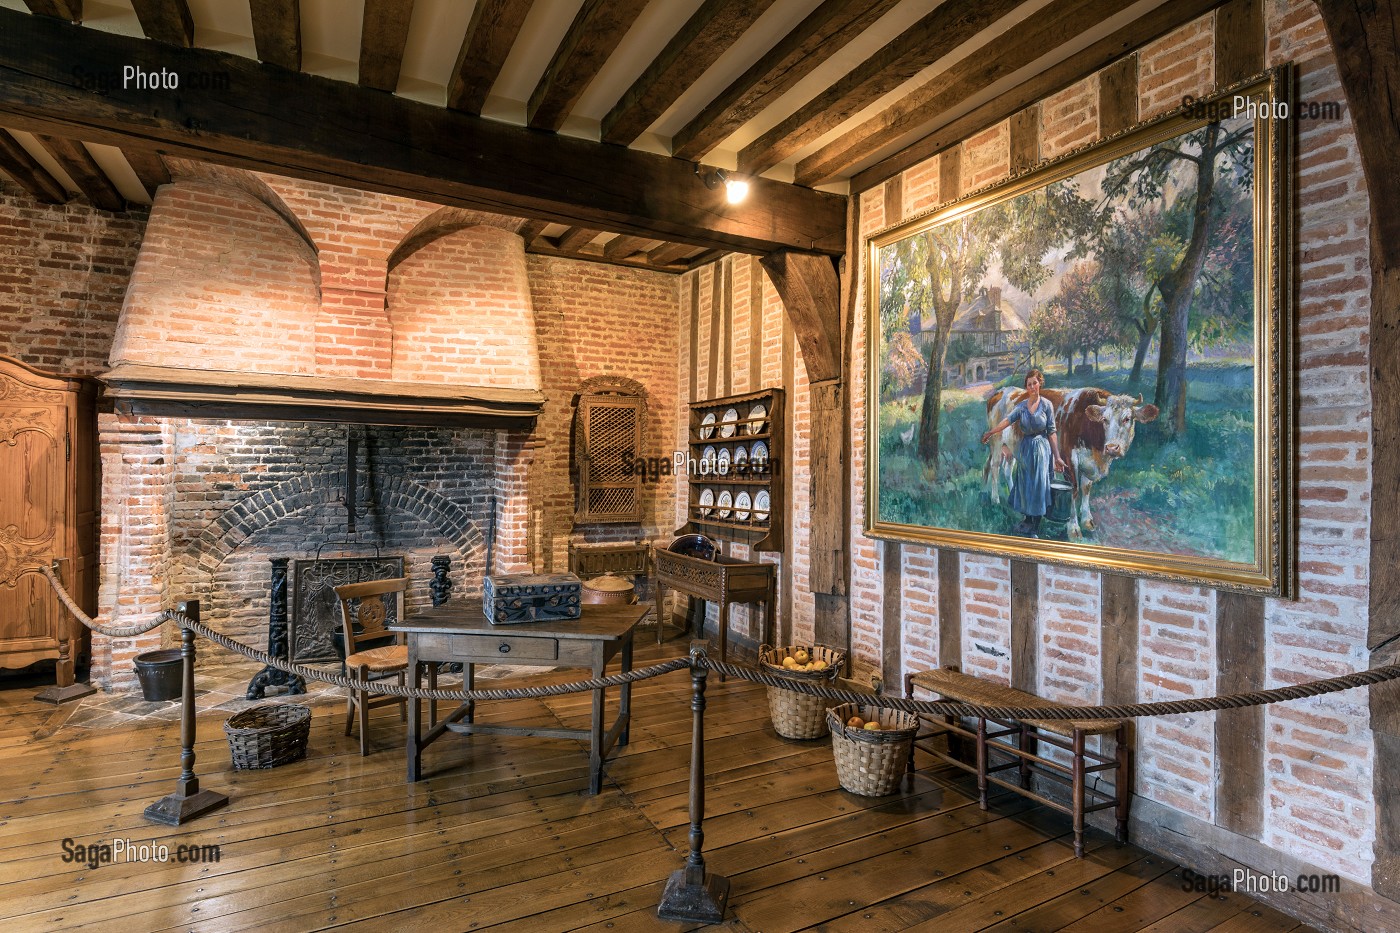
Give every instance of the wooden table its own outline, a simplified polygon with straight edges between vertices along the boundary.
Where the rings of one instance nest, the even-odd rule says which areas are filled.
[[[657,581],[656,605],[658,609],[658,644],[662,641],[664,626],[665,591],[668,586],[692,597],[718,602],[718,630],[721,662],[725,662],[729,604],[733,602],[764,603],[765,608],[760,639],[771,644],[776,585],[775,564],[748,562],[721,555],[712,560],[705,560],[673,552],[657,547],[654,552],[654,564]],[[704,617],[702,613],[698,625],[703,632]]]
[[[580,667],[590,669],[592,678],[604,677],[608,662],[620,652],[622,673],[631,670],[634,628],[652,607],[646,604],[617,606],[585,605],[580,620],[494,625],[486,620],[479,600],[468,600],[456,606],[425,610],[389,627],[405,634],[409,651],[409,683],[419,687],[426,667],[430,688],[435,686],[438,662],[461,662],[464,689],[473,689],[475,665],[504,664],[552,667]],[[408,699],[407,780],[419,781],[422,750],[447,732],[493,734],[577,739],[589,741],[591,793],[600,792],[603,760],[614,745],[627,745],[630,720],[631,684],[620,687],[620,708],[616,720],[604,730],[605,689],[593,689],[591,725],[588,729],[542,728],[477,724],[474,720],[474,702],[465,702],[444,720],[437,721],[435,702],[431,704],[429,729],[422,733],[420,699]]]

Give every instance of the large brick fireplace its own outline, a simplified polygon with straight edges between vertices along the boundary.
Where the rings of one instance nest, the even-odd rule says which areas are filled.
[[[103,472],[100,621],[124,623],[196,597],[209,625],[256,646],[266,643],[270,560],[383,555],[401,559],[411,580],[410,607],[427,602],[431,558],[447,555],[458,592],[478,592],[489,554],[495,571],[525,569],[530,545],[529,468],[539,443],[532,432],[543,397],[535,318],[518,221],[344,189],[176,162],[173,182],[159,190],[118,322],[106,377],[117,407],[99,426]],[[131,657],[174,636],[159,629],[137,639],[93,639],[93,678],[112,690],[132,687]],[[205,663],[223,663],[212,648]]]

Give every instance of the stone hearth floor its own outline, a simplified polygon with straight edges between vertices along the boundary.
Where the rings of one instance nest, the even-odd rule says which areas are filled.
[[[266,699],[246,700],[247,685],[261,668],[257,664],[240,660],[224,660],[216,670],[196,669],[196,707],[198,711],[226,710],[232,713],[266,703],[295,703],[303,705],[344,704],[346,698],[341,688],[324,682],[308,681],[306,694],[291,696],[269,690]],[[114,728],[142,721],[157,720],[174,721],[180,718],[181,704],[179,700],[145,701],[138,692],[129,694],[100,692],[76,702],[80,705],[66,721],[66,725],[92,729]],[[477,683],[528,673],[540,673],[547,668],[493,665],[477,672]],[[461,674],[439,674],[439,689],[450,689],[461,686]],[[339,666],[324,666],[326,670],[339,673]]]

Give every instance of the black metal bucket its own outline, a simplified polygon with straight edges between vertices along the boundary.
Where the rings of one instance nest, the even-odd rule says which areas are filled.
[[[1059,480],[1055,480],[1050,483],[1051,495],[1050,509],[1046,520],[1059,523],[1067,523],[1071,518],[1073,511],[1073,490],[1069,483]]]
[[[180,649],[161,649],[140,654],[135,657],[134,664],[144,699],[148,701],[171,700],[181,698],[183,691],[183,659]]]

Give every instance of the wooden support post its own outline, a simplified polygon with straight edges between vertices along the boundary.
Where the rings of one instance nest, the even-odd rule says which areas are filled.
[[[183,666],[183,680],[181,726],[181,770],[175,792],[148,806],[144,812],[146,818],[153,822],[169,825],[179,825],[226,805],[229,799],[226,795],[209,790],[200,790],[198,779],[194,772],[196,727],[195,722],[195,634],[192,628],[182,627],[181,635]],[[178,604],[177,610],[193,621],[199,621],[199,602],[194,600]]]
[[[706,872],[703,855],[704,783],[704,733],[703,716],[706,705],[705,694],[707,670],[703,665],[707,647],[704,641],[694,641],[691,648],[693,730],[689,798],[690,831],[689,842],[690,849],[684,868],[673,873],[667,882],[658,909],[659,919],[694,923],[715,924],[723,922],[730,884],[727,878]]]

